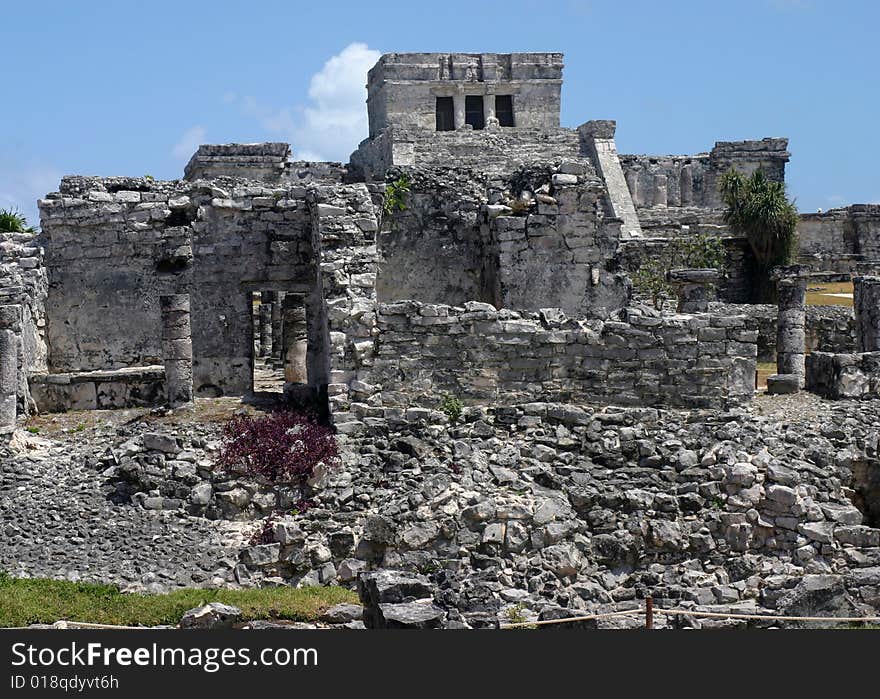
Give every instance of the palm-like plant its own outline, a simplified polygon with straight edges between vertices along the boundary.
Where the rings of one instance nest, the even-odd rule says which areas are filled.
[[[774,266],[790,264],[796,252],[797,242],[796,230],[798,215],[795,205],[787,196],[784,183],[769,180],[762,170],[758,170],[748,177],[732,168],[720,178],[719,189],[726,208],[723,217],[725,222],[737,233],[746,237],[754,254],[757,266],[757,301],[772,301],[775,297],[775,291],[770,279],[770,271]]]
[[[22,214],[17,211],[9,209],[0,209],[0,232],[19,233],[31,232],[33,229],[28,226],[26,219]]]

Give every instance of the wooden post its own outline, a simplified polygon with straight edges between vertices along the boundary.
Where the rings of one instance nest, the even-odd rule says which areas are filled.
[[[649,596],[645,598],[645,627],[648,631],[653,629],[653,598]]]

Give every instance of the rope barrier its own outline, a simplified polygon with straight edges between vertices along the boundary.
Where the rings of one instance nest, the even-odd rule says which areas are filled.
[[[612,617],[636,615],[640,615],[644,614],[644,610],[640,609],[633,609],[614,612],[571,617],[560,619],[510,623],[506,624],[501,624],[499,628],[503,629],[523,627],[541,626],[584,621]]]
[[[51,624],[40,625],[41,629],[49,630],[56,629],[83,629],[112,630],[116,629],[121,630],[158,630],[154,627],[114,625],[60,620]],[[3,630],[29,630],[35,628],[32,626],[27,626],[23,627],[3,627]],[[59,624],[65,624],[61,627]]]
[[[705,612],[681,609],[664,609],[655,607],[653,611],[670,615],[683,615],[710,618],[755,619],[766,620],[789,621],[828,622],[880,622],[880,616],[860,617],[806,617],[779,615],[759,614],[724,613],[720,612]]]
[[[652,627],[653,613],[661,613],[670,616],[684,616],[723,619],[786,621],[809,622],[858,623],[880,623],[880,616],[852,617],[820,617],[762,614],[748,614],[732,612],[709,612],[677,608],[666,609],[654,607],[651,598],[646,598],[646,609],[633,609],[607,613],[586,615],[559,619],[499,624],[499,629],[527,628],[592,620],[603,618],[638,615],[646,615],[648,629]]]

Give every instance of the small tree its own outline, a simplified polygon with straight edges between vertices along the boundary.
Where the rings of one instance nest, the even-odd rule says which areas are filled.
[[[637,269],[632,275],[633,283],[640,292],[649,298],[656,309],[661,310],[667,300],[675,297],[674,289],[667,279],[667,273],[673,269],[684,269],[701,268],[716,269],[719,273],[723,272],[726,255],[724,244],[719,237],[699,232],[671,240],[664,247],[659,255],[653,257],[643,256]]]
[[[748,177],[732,168],[721,177],[719,188],[725,206],[724,219],[734,232],[746,237],[755,257],[757,277],[755,287],[758,302],[775,302],[775,288],[771,281],[770,271],[774,266],[790,264],[796,252],[798,214],[795,204],[787,197],[784,183],[769,180],[761,169]]]

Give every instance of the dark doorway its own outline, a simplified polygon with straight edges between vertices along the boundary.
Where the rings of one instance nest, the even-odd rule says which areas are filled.
[[[495,112],[500,126],[505,127],[514,127],[513,99],[512,95],[496,95],[495,100]]]
[[[436,97],[436,131],[451,131],[455,129],[454,116],[454,103],[452,97]]]
[[[483,129],[485,126],[484,105],[482,95],[470,95],[465,97],[465,122],[477,130]]]

